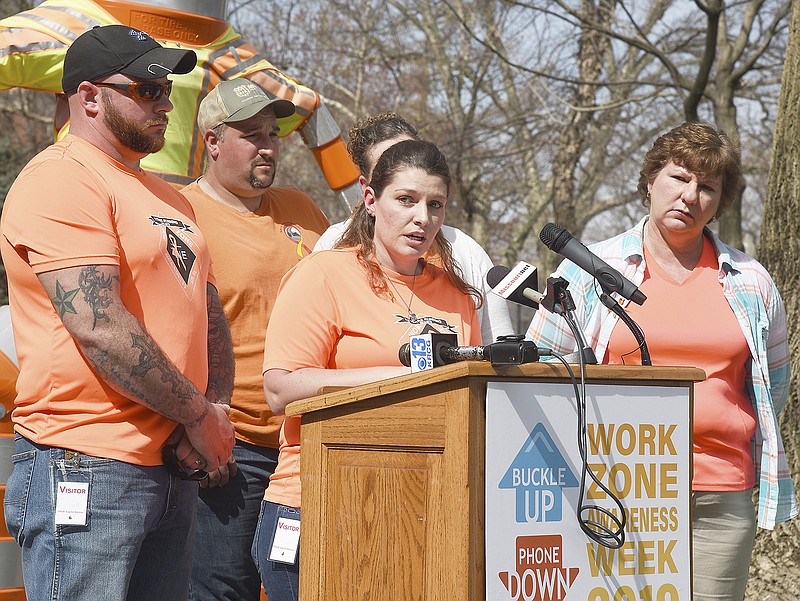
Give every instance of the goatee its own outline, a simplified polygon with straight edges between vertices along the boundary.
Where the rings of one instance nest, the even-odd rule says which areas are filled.
[[[274,160],[270,160],[268,163],[264,163],[263,160],[253,161],[251,172],[248,179],[250,186],[255,189],[265,189],[270,187],[274,182],[276,171],[276,164]],[[268,181],[264,181],[258,178],[255,174],[255,168],[260,165],[264,165],[268,164],[272,166],[272,171]]]

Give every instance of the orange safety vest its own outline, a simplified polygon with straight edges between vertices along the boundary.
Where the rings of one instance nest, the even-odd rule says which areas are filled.
[[[63,59],[68,45],[84,31],[97,25],[125,24],[147,32],[166,46],[190,48],[198,54],[197,67],[189,74],[175,77],[171,98],[173,105],[164,149],[141,160],[142,167],[177,185],[189,183],[201,175],[204,147],[203,137],[196,126],[196,117],[201,99],[222,80],[246,76],[275,96],[291,100],[298,108],[293,116],[279,120],[281,137],[304,127],[320,106],[320,99],[317,93],[281,72],[253,47],[246,43],[228,23],[216,19],[161,7],[116,0],[47,0],[35,8],[0,20],[0,90],[17,87],[60,94]],[[336,125],[335,131],[322,139],[313,135],[314,144],[311,148],[331,188],[339,190],[356,183],[359,173],[347,153],[345,143]],[[63,103],[55,115],[56,138],[65,136],[68,111]]]

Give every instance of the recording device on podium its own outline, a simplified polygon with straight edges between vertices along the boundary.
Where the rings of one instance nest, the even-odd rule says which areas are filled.
[[[399,358],[402,364],[411,367],[413,373],[460,361],[488,361],[495,365],[515,365],[538,362],[540,351],[532,342],[524,340],[524,336],[502,336],[494,343],[484,346],[457,346],[457,336],[453,334],[428,333],[410,337],[410,343],[402,344],[399,350]]]

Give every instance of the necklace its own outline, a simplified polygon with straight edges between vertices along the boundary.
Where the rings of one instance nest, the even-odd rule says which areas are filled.
[[[411,295],[410,299],[407,304],[399,292],[397,288],[392,281],[392,280],[387,277],[387,280],[394,290],[397,296],[407,309],[409,322],[413,324],[418,323],[418,319],[415,313],[410,309],[414,299],[415,291],[416,274],[412,278]]]

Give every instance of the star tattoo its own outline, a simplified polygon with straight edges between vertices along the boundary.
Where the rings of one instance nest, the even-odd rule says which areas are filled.
[[[77,288],[70,291],[65,291],[58,280],[56,283],[56,295],[53,301],[54,306],[59,314],[59,318],[63,318],[66,313],[78,314],[72,302],[79,291]]]

